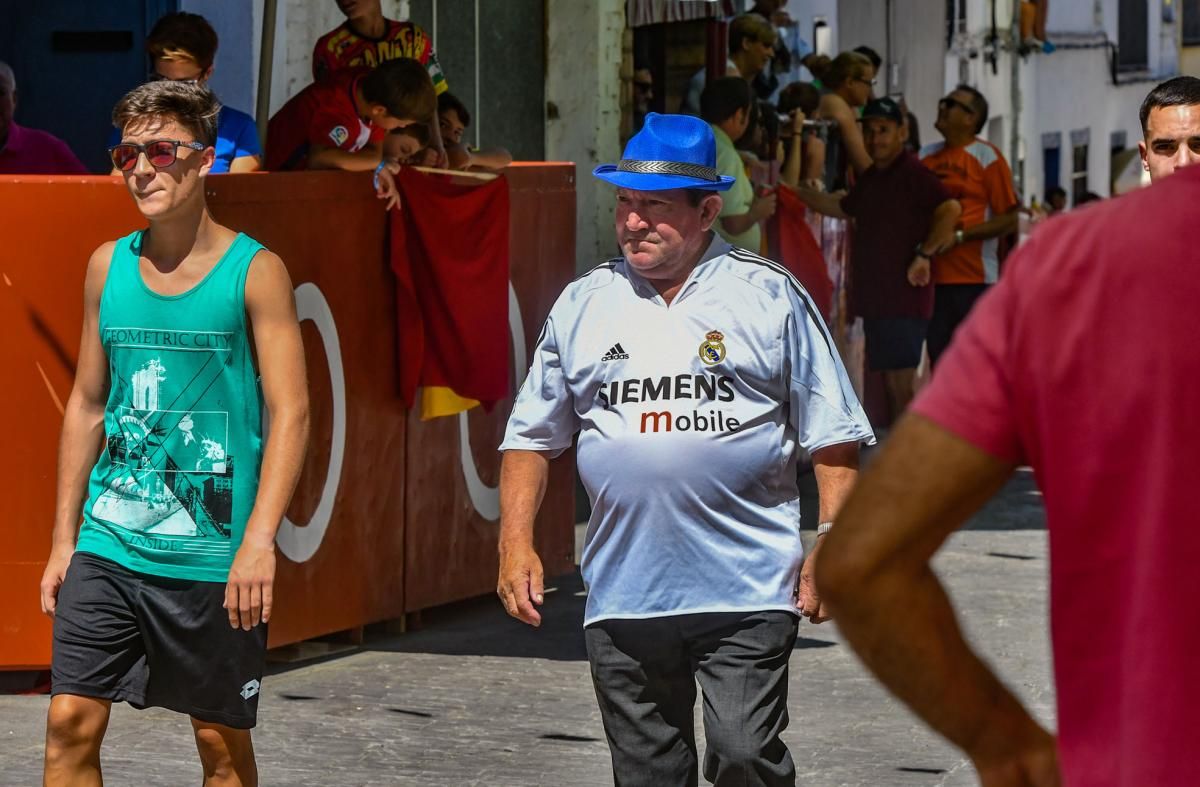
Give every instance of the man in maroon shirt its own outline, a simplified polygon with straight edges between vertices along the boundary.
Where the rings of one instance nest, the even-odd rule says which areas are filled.
[[[816,562],[815,579],[849,643],[888,687],[971,758],[984,786],[1181,787],[1200,784],[1196,710],[1200,705],[1200,630],[1193,607],[1200,594],[1200,538],[1194,497],[1200,470],[1200,354],[1196,347],[1196,305],[1200,300],[1194,207],[1200,199],[1200,167],[1186,167],[1144,189],[1054,219],[1009,257],[1003,276],[979,302],[938,367],[938,372],[866,472],[832,528]],[[1058,711],[1058,740],[1040,726],[963,640],[949,600],[928,562],[941,543],[995,492],[1021,463],[1033,466],[1044,501],[1050,540],[1050,610]]]
[[[15,75],[8,64],[0,60],[0,174],[87,174],[87,170],[65,142],[44,131],[22,127],[14,121],[17,90]]]
[[[888,97],[868,102],[862,117],[864,142],[873,162],[848,193],[831,194],[803,188],[796,191],[801,200],[822,214],[855,219],[851,259],[851,309],[865,320],[867,367],[884,375],[892,417],[898,417],[912,399],[915,371],[919,364],[933,305],[931,256],[953,243],[954,229],[961,210],[937,176],[904,148],[908,133],[905,115],[898,103]]]

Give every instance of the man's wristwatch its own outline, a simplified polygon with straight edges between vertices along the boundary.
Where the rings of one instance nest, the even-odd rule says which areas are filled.
[[[964,233],[962,229],[957,229],[955,232],[954,237],[956,245],[961,245],[964,241]]]
[[[817,537],[824,535],[830,531],[833,526],[833,522],[826,522],[819,524],[817,530]]]
[[[918,243],[914,250],[914,254],[918,257],[920,257],[927,260],[931,260],[932,255],[924,251],[921,243]]]

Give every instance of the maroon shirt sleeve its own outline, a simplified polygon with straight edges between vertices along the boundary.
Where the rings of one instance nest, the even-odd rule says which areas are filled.
[[[1022,463],[1025,455],[1019,433],[1015,391],[1021,380],[1015,372],[1016,360],[1012,339],[1016,328],[1020,323],[1020,273],[1017,265],[1006,270],[1005,274],[975,306],[969,318],[958,330],[949,349],[939,362],[931,381],[914,403],[913,410],[982,450],[1007,462]],[[1028,258],[1028,243],[1020,256]],[[1015,254],[1012,262],[1019,262]]]
[[[861,185],[864,177],[860,177],[850,189],[848,193],[840,200],[840,206],[843,212],[848,216],[855,217],[860,204]]]
[[[944,202],[953,198],[953,196],[940,179],[930,170],[917,161],[912,169],[913,185],[916,204],[920,206],[923,212],[931,213]]]

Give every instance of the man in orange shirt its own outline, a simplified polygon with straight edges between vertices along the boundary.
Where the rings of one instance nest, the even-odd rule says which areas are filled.
[[[1018,223],[1018,203],[1009,166],[998,148],[977,136],[987,122],[988,108],[986,100],[977,90],[966,85],[960,85],[940,101],[936,127],[945,139],[922,148],[920,155],[922,162],[935,173],[963,208],[953,246],[933,259],[933,277],[935,284],[934,310],[927,334],[927,347],[931,362],[935,364],[949,344],[959,324],[965,319],[976,301],[999,276],[999,239],[1016,231]]]

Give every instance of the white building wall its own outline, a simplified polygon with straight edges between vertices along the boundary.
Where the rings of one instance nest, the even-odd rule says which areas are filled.
[[[272,71],[270,113],[274,114],[284,103],[310,83],[313,46],[320,37],[346,20],[332,0],[278,0]],[[263,18],[263,3],[256,0],[238,0],[251,6],[253,18],[252,59],[252,94],[256,97]],[[409,14],[409,0],[382,0],[383,15],[393,19],[406,19]],[[232,0],[187,0],[225,7]],[[245,110],[253,114],[253,104]]]
[[[1106,197],[1110,192],[1112,132],[1125,132],[1126,148],[1135,147],[1141,135],[1138,112],[1142,99],[1154,84],[1177,73],[1178,55],[1174,42],[1175,24],[1163,24],[1162,0],[1147,0],[1149,72],[1133,76],[1136,80],[1113,85],[1106,41],[1118,40],[1118,0],[1081,0],[1051,3],[1047,24],[1048,38],[1059,46],[1053,54],[1035,53],[1017,59],[1019,78],[1013,82],[1014,55],[1006,43],[1000,50],[995,74],[983,55],[991,28],[991,12],[985,0],[967,0],[969,49],[980,53],[975,59],[953,51],[946,55],[946,89],[963,80],[979,89],[989,101],[991,121],[981,135],[1000,147],[1019,179],[1020,196],[1027,203],[1034,197],[1043,198],[1047,177],[1043,170],[1043,134],[1061,133],[1059,184],[1070,193],[1072,165],[1071,131],[1089,131],[1088,189]],[[1002,41],[1011,40],[1012,0],[998,0],[996,19]]]
[[[599,163],[614,163],[620,159],[620,72],[625,16],[625,0],[547,0],[546,138],[546,159],[576,162],[577,269],[585,270],[618,253],[613,226],[614,188],[592,176],[591,172]]]

